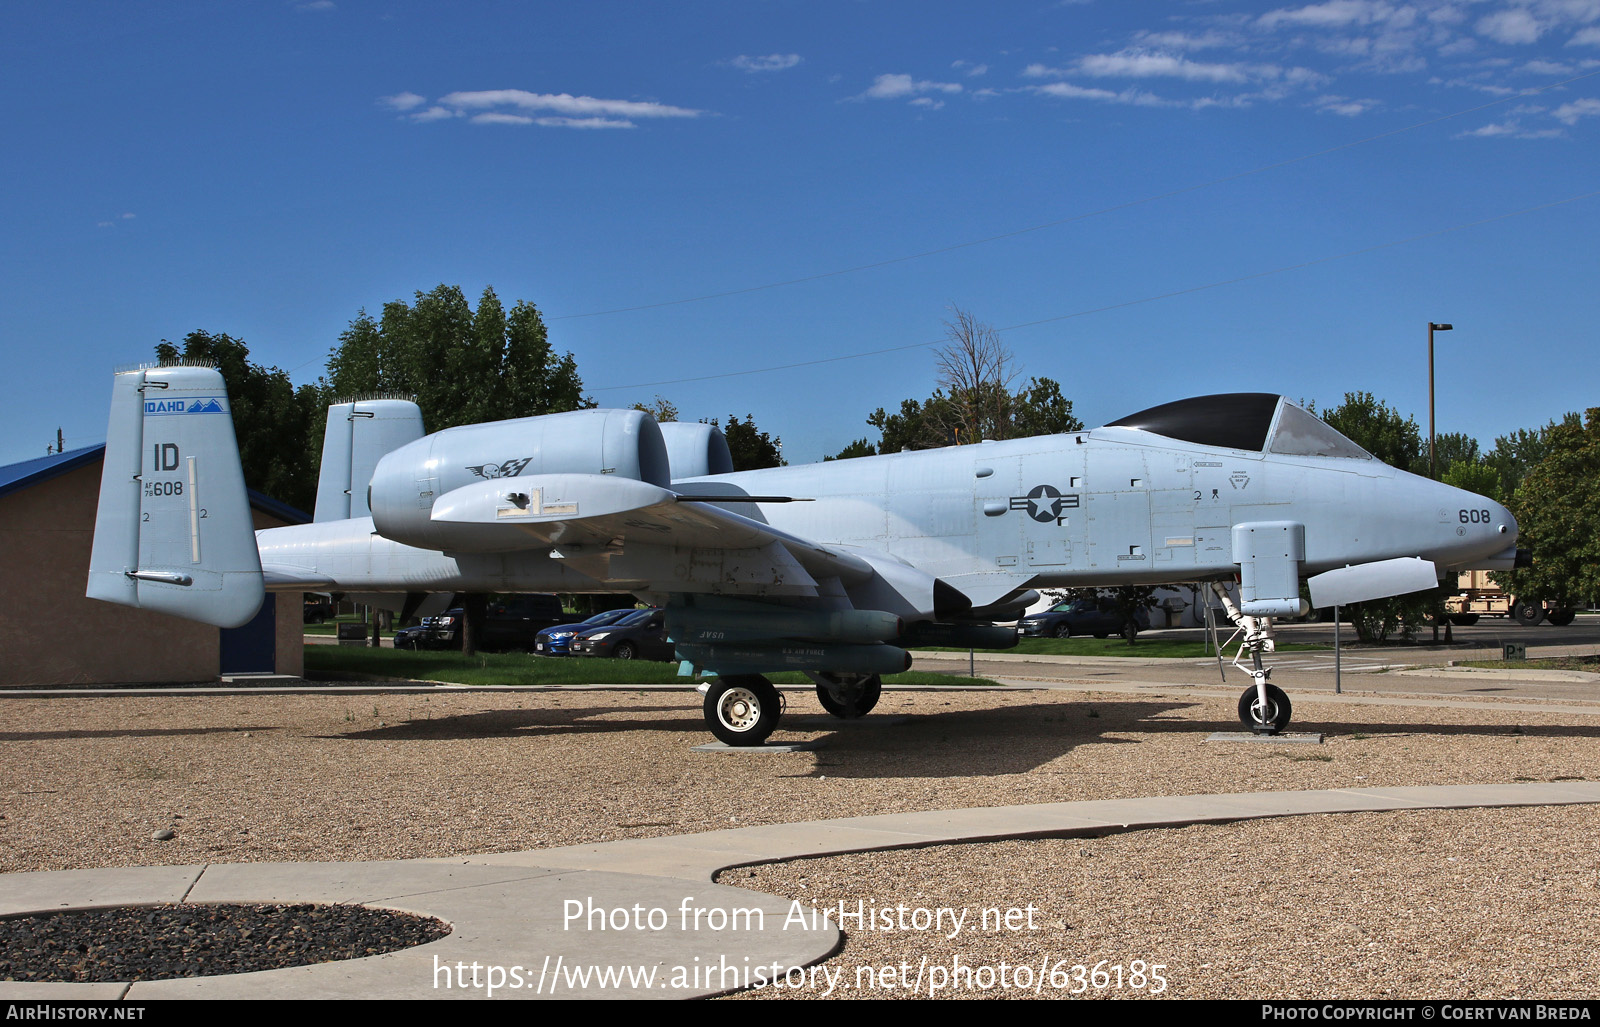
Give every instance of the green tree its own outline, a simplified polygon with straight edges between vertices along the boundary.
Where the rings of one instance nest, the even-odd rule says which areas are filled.
[[[1021,438],[1081,431],[1084,427],[1083,422],[1074,415],[1072,402],[1064,397],[1057,382],[1049,378],[1030,378],[1028,386],[1017,393],[1012,404],[1012,437]]]
[[[679,418],[679,410],[670,400],[658,394],[652,404],[635,403],[631,408],[651,415],[658,423],[676,422]]]
[[[1519,543],[1532,551],[1534,566],[1494,575],[1501,587],[1521,598],[1566,606],[1600,595],[1600,408],[1590,408],[1581,424],[1568,420],[1548,426],[1543,433],[1544,457],[1526,473],[1509,504],[1520,525]]]
[[[1568,412],[1559,422],[1554,420],[1538,430],[1519,429],[1506,436],[1497,437],[1493,448],[1485,459],[1500,475],[1502,497],[1513,496],[1526,474],[1546,457],[1550,451],[1549,438],[1551,431],[1560,425],[1578,428],[1583,424],[1577,412]]]
[[[1426,469],[1425,443],[1413,418],[1402,418],[1397,411],[1367,392],[1346,393],[1342,404],[1321,414],[1322,420],[1380,460],[1402,470],[1413,471],[1420,457]]]
[[[837,454],[830,456],[824,456],[823,461],[826,462],[874,455],[877,451],[867,438],[863,438],[853,441]]]
[[[521,300],[507,313],[492,288],[485,288],[475,311],[458,286],[440,285],[428,293],[416,292],[413,304],[398,300],[386,303],[376,321],[363,309],[340,336],[338,345],[330,352],[326,380],[329,393],[338,397],[377,392],[395,392],[414,395],[430,431],[460,425],[578,409],[588,405],[572,354],[556,355],[549,345],[547,329],[536,306]]]
[[[1027,386],[1013,391],[1012,384],[1020,373],[1013,354],[1003,345],[996,330],[959,307],[951,307],[952,317],[945,322],[946,342],[935,355],[939,387],[932,408],[925,406],[920,415],[931,420],[936,431],[958,444],[1082,430],[1082,424],[1072,415],[1072,404],[1061,395],[1059,384],[1048,378],[1031,378]]]
[[[725,426],[720,426],[718,421],[714,419],[709,422],[713,427],[720,427],[728,444],[734,469],[738,471],[783,466],[787,463],[781,456],[781,440],[757,429],[752,415],[748,413],[742,422],[730,414]]]
[[[1486,461],[1470,461],[1461,460],[1452,463],[1447,471],[1440,478],[1445,484],[1484,496],[1499,502],[1504,502],[1503,494],[1501,490],[1501,476],[1494,466]]]
[[[891,414],[880,408],[867,418],[867,424],[879,430],[880,438],[877,451],[882,454],[911,450],[931,449],[955,444],[957,440],[947,426],[955,419],[950,412],[948,398],[939,390],[933,396],[920,402],[914,399],[903,399],[899,413]]]
[[[1464,434],[1451,432],[1436,434],[1434,442],[1434,462],[1440,481],[1444,480],[1448,472],[1459,463],[1477,464],[1482,458],[1478,441]],[[1427,477],[1429,472],[1426,440],[1423,440],[1418,465],[1412,471]]]
[[[296,389],[285,372],[276,367],[264,367],[249,360],[249,349],[243,340],[195,329],[184,338],[181,348],[163,339],[156,347],[157,358],[163,362],[182,360],[215,364],[227,385],[235,433],[247,486],[307,512],[314,506],[319,445],[307,445],[313,437],[319,442],[326,416],[326,397],[320,387],[307,384]]]

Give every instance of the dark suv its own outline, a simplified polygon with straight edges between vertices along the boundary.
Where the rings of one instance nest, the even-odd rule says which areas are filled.
[[[1133,633],[1149,628],[1149,612],[1142,608],[1138,610],[1131,626],[1125,618],[1113,611],[1101,609],[1092,600],[1080,599],[1060,603],[1046,611],[1025,617],[1017,623],[1024,637],[1052,637],[1063,638],[1089,634],[1099,639],[1114,634],[1128,635],[1130,626]]]
[[[549,593],[510,596],[488,602],[478,648],[484,650],[534,650],[538,633],[547,628],[570,621],[570,616],[563,611],[559,598]],[[436,617],[424,618],[420,630],[408,635],[406,647],[428,649],[461,649],[465,617],[463,608],[456,607]],[[396,645],[401,647],[401,637],[396,634]]]

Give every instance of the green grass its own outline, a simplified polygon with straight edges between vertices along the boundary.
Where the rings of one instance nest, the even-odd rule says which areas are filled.
[[[978,650],[978,657],[994,652],[1005,654],[1171,658],[1203,658],[1213,656],[1203,641],[1186,641],[1163,639],[1144,639],[1130,646],[1121,638],[1096,639],[1087,637],[1062,638],[1024,638],[1014,648],[1006,650]],[[1280,643],[1277,651],[1331,650],[1331,646],[1300,643]],[[969,650],[945,647],[928,647],[921,651],[964,652]]]
[[[697,682],[677,675],[678,663],[577,657],[545,657],[524,653],[485,653],[469,658],[457,653],[308,645],[305,649],[305,668],[308,675],[333,679],[351,674],[443,681],[467,685],[678,684],[691,687]],[[883,677],[885,684],[930,685],[996,685],[992,680],[913,671]],[[809,680],[801,673],[788,672],[768,675],[775,684],[810,684]]]
[[[313,624],[307,623],[303,624],[303,633],[310,635],[322,635],[331,636],[336,634],[337,624],[350,623],[361,623],[360,618],[353,615],[349,615],[327,620],[319,624]]]

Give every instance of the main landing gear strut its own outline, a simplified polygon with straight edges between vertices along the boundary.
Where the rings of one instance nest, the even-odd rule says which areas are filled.
[[[1239,648],[1232,661],[1233,665],[1250,676],[1253,684],[1241,694],[1238,705],[1238,715],[1242,723],[1258,734],[1279,734],[1291,720],[1291,706],[1288,696],[1279,688],[1269,682],[1271,668],[1264,666],[1262,655],[1276,651],[1271,617],[1256,618],[1244,615],[1220,583],[1212,582],[1211,586],[1219,598],[1230,621],[1235,627],[1233,635],[1217,649],[1220,670],[1223,648],[1239,639]],[[1248,652],[1250,661],[1248,665],[1243,662]]]

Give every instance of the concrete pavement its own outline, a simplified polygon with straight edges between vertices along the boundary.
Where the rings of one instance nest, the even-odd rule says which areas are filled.
[[[920,812],[752,827],[690,835],[445,859],[356,863],[228,864],[26,873],[0,876],[0,917],[87,907],[181,902],[357,903],[433,916],[451,923],[453,934],[433,943],[379,956],[246,974],[136,983],[78,984],[0,983],[0,1000],[76,999],[469,998],[684,998],[724,993],[814,964],[837,951],[843,936],[800,903],[711,883],[719,870],[811,856],[999,839],[1063,836],[1317,813],[1600,803],[1600,782],[1575,782],[1354,789],[1159,797]]]

